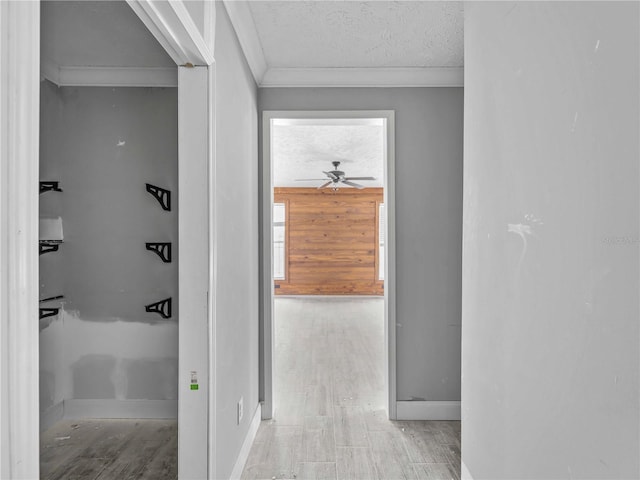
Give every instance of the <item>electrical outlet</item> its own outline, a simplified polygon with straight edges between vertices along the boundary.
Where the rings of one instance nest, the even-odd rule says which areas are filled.
[[[243,397],[241,397],[238,402],[237,405],[237,424],[239,425],[241,422],[243,418],[244,409],[243,408]]]

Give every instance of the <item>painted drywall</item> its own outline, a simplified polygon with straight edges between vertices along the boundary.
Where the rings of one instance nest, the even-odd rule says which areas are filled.
[[[258,260],[257,89],[224,7],[220,2],[217,7],[215,54],[216,64],[216,133],[214,205],[215,211],[217,257],[214,263],[216,281],[215,304],[216,332],[216,467],[215,478],[229,478],[239,454],[258,403]],[[237,425],[237,403],[242,396],[244,405],[244,419]]]
[[[463,91],[459,88],[265,88],[259,90],[259,110],[394,110],[396,123],[396,241],[397,291],[397,400],[460,400],[460,366],[462,191]]]
[[[468,2],[465,8],[465,162],[464,178],[462,459],[473,479],[639,478],[639,263],[639,103],[640,13],[638,3],[603,2]]]
[[[41,412],[67,399],[175,400],[177,396],[177,227],[177,89],[133,88],[58,88],[45,80],[41,85],[41,129],[40,180],[58,180],[63,191],[44,193],[40,199],[40,215],[63,217],[64,242],[58,251],[40,256],[41,297],[64,294],[61,315],[41,321],[40,349],[41,353]],[[145,189],[146,182],[172,190],[172,210],[167,213]],[[145,249],[145,242],[173,242],[173,263],[163,263],[157,255]],[[167,298],[173,297],[173,316],[166,320],[156,314],[145,312],[145,305]]]

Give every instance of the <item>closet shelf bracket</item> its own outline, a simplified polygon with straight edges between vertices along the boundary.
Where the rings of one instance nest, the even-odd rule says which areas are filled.
[[[145,306],[146,312],[159,314],[162,318],[166,319],[171,318],[172,314],[172,298],[171,297]]]
[[[39,194],[41,194],[50,191],[60,192],[64,191],[59,187],[59,181],[40,181],[39,184]]]
[[[161,258],[164,263],[171,263],[172,259],[172,244],[169,242],[146,242],[146,249],[155,253]]]
[[[60,308],[39,308],[39,319],[43,319],[49,317],[57,315],[59,312]]]
[[[63,242],[55,240],[39,240],[39,256],[50,252],[54,252],[58,251],[59,245]]]
[[[152,195],[160,204],[163,209],[167,211],[171,211],[171,193],[169,190],[147,183],[146,186],[146,191]]]

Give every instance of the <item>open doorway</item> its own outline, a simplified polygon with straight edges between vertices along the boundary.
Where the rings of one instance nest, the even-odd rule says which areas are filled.
[[[41,83],[40,148],[40,352],[41,478],[177,478],[178,460],[178,208],[178,113],[177,66],[125,2],[41,2],[43,78]],[[81,79],[96,65],[124,65],[137,64],[142,72],[152,69],[158,74],[151,83],[174,83],[174,86],[152,86],[144,81],[135,87],[137,73],[124,69],[112,86],[101,86],[114,70],[106,66],[93,82]]]
[[[365,407],[385,419],[395,417],[395,339],[388,326],[393,321],[395,304],[393,154],[393,111],[357,112],[265,112],[263,122],[264,159],[263,172],[264,296],[265,300],[263,358],[264,418],[275,416],[275,422],[310,412],[297,411],[315,401],[317,415],[324,416],[323,409],[334,411],[333,404],[348,407]],[[302,408],[300,394],[307,398]],[[305,392],[304,383],[313,390]]]

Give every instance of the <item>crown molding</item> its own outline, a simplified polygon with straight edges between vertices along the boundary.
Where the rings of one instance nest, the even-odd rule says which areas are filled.
[[[214,60],[213,53],[209,46],[213,44],[212,37],[214,32],[209,32],[209,45],[198,29],[182,0],[126,0],[129,5],[170,56],[177,65],[184,65],[189,64],[202,66],[211,65]],[[215,12],[207,12],[205,22],[210,22],[213,17],[215,21]],[[216,27],[209,25],[210,29]]]
[[[249,5],[245,0],[223,0],[223,2],[242,49],[251,71],[257,84],[260,86],[263,80],[264,75],[268,68],[265,57]]]
[[[41,76],[47,79],[60,87],[67,86],[123,87],[178,87],[178,74],[177,67],[105,67],[83,66],[60,66],[49,60],[42,58],[41,67]]]
[[[462,87],[464,83],[464,72],[463,67],[415,67],[403,68],[386,67],[382,68],[268,68],[259,87]]]

